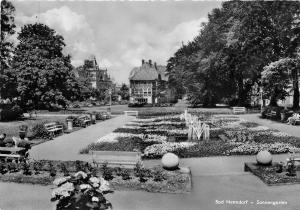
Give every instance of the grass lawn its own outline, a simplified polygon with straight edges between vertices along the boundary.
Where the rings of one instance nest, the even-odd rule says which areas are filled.
[[[36,118],[32,119],[28,119],[16,121],[6,122],[0,122],[0,133],[5,133],[7,134],[7,138],[11,138],[13,136],[19,136],[19,126],[22,125],[27,125],[28,127],[28,133],[29,137],[32,133],[31,130],[36,124],[47,122],[51,122],[58,121],[62,123],[65,123],[66,116],[46,116],[48,117],[43,116],[39,116]]]

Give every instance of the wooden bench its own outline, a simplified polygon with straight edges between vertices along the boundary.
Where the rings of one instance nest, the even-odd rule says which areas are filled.
[[[233,113],[235,114],[242,113],[246,113],[246,108],[244,107],[232,107],[233,109]]]
[[[4,161],[10,160],[14,160],[19,161],[20,159],[25,157],[24,155],[20,154],[18,154],[26,149],[22,147],[0,147],[0,158],[6,160]]]
[[[108,166],[117,166],[129,168],[134,168],[137,163],[141,161],[141,153],[139,152],[116,151],[115,151],[93,151],[89,152],[92,154],[92,159],[93,163],[98,165],[98,164],[102,165],[106,163],[108,164]]]
[[[56,122],[50,122],[52,123],[48,123],[44,124],[44,126],[48,132],[51,132],[49,133],[53,136],[55,136],[56,133],[61,131],[63,134],[63,125],[59,124]]]
[[[91,124],[91,120],[89,116],[87,115],[82,115],[84,116],[79,116],[78,119],[80,122],[82,127],[85,127]]]
[[[124,111],[124,114],[127,116],[131,114],[135,114],[133,115],[138,116],[138,111]]]
[[[272,111],[270,112],[265,114],[267,118],[270,118],[271,119],[276,117],[277,115],[276,111]]]

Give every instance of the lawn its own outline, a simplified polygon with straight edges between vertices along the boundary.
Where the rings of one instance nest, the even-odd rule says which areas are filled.
[[[29,137],[32,133],[31,129],[36,125],[41,123],[50,122],[54,122],[59,121],[57,122],[65,123],[66,116],[38,116],[37,118],[31,119],[26,119],[17,121],[5,122],[0,122],[0,133],[5,133],[7,134],[7,138],[11,138],[13,136],[19,136],[19,126],[22,125],[27,125],[29,130],[28,131],[28,135]]]

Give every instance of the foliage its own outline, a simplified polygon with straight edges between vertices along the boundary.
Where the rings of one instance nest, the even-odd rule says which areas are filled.
[[[122,85],[118,93],[121,97],[123,101],[124,100],[129,100],[129,89],[127,85],[126,84],[122,84]]]
[[[16,95],[15,86],[16,84],[14,80],[11,76],[10,69],[9,69],[11,61],[13,49],[13,44],[10,38],[15,32],[14,15],[15,9],[13,5],[10,1],[6,0],[2,0],[4,1],[1,1],[1,27],[0,40],[0,67],[1,65],[0,72],[0,96],[3,98],[11,98],[15,96]]]
[[[169,76],[169,85],[181,93],[186,93],[192,105],[201,104],[205,106],[212,106],[219,102],[224,102],[233,105],[238,104],[244,106],[250,103],[252,91],[256,94],[254,87],[260,84],[260,78],[263,67],[284,57],[294,57],[296,52],[299,41],[299,21],[300,5],[296,2],[268,1],[229,1],[223,3],[221,8],[213,9],[208,16],[208,22],[204,24],[199,35],[195,37],[193,41],[182,46],[168,61],[167,69]]]
[[[69,176],[70,174],[67,168],[66,169],[66,165],[63,163],[60,164],[60,169],[64,176]]]
[[[94,177],[90,174],[87,174],[79,170],[75,175],[66,177],[58,178],[52,182],[58,187],[53,190],[52,194],[51,201],[55,201],[58,200],[56,207],[57,210],[68,210],[77,209],[90,210],[95,209],[99,210],[112,209],[111,203],[107,201],[104,195],[112,192],[109,188],[109,183],[102,178]]]
[[[31,175],[32,173],[30,169],[30,165],[31,164],[27,163],[27,161],[25,161],[21,163],[21,167],[24,175]]]
[[[130,171],[127,169],[122,169],[121,172],[120,176],[121,175],[123,180],[129,180],[131,178],[130,175]]]
[[[44,125],[45,123],[42,122],[37,124],[32,128],[32,132],[33,138],[51,139],[52,137],[50,132],[46,129]]]
[[[42,168],[42,164],[38,161],[34,161],[36,162],[33,162],[33,168],[35,172],[35,174],[39,174]]]
[[[54,167],[52,163],[49,163],[49,173],[51,177],[55,177],[57,172],[56,168]]]
[[[3,121],[11,121],[19,119],[23,116],[23,110],[19,107],[21,106],[15,105],[10,108],[6,108],[2,110],[0,110],[0,114]]]
[[[16,48],[12,66],[14,71],[13,72],[17,82],[17,88],[18,94],[21,100],[21,106],[27,109],[37,109],[42,108],[51,109],[51,108],[59,105],[65,108],[69,100],[74,100],[78,97],[79,91],[78,84],[72,71],[72,66],[70,60],[70,56],[63,55],[62,50],[65,45],[63,37],[59,35],[52,29],[45,25],[38,23],[23,26],[18,36],[20,42]]]
[[[114,178],[113,173],[113,169],[108,167],[107,164],[108,163],[104,163],[101,167],[102,175],[104,179],[110,181],[108,180],[112,180]]]

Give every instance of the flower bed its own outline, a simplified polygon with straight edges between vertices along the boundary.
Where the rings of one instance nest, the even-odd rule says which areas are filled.
[[[138,164],[134,169],[112,168],[108,168],[105,164],[99,168],[95,167],[88,163],[83,161],[56,161],[44,160],[42,161],[37,161],[29,163],[27,167],[16,165],[16,167],[9,166],[4,168],[0,165],[1,170],[0,181],[8,182],[26,183],[44,185],[51,185],[54,179],[58,177],[67,177],[75,175],[79,171],[83,171],[88,174],[94,174],[94,176],[99,176],[110,182],[112,189],[119,190],[145,190],[151,192],[183,193],[191,191],[191,178],[190,174],[182,173],[178,170],[172,171],[168,171],[160,167],[149,168],[145,168]],[[57,179],[54,184],[59,185],[62,179]]]
[[[245,163],[245,171],[249,171],[258,177],[266,184],[270,186],[274,185],[293,184],[300,183],[300,178],[297,178],[297,176],[289,176],[288,177],[287,172],[280,172],[279,174],[277,167],[278,163],[273,163],[272,165],[268,166],[259,165],[255,163]]]

